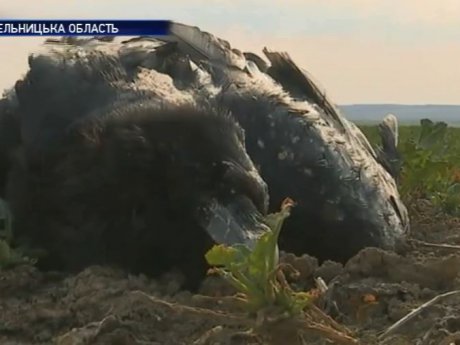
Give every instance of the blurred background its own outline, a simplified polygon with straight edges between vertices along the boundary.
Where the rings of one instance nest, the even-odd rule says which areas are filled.
[[[322,85],[335,102],[339,103],[349,118],[361,121],[380,120],[387,112],[393,112],[404,122],[416,121],[424,117],[456,123],[460,118],[460,75],[460,0],[427,1],[423,0],[243,0],[224,1],[216,0],[171,0],[162,2],[150,0],[88,0],[68,1],[44,0],[33,2],[29,0],[2,0],[0,6],[0,16],[4,18],[97,19],[107,18],[126,19],[170,19],[197,26],[230,41],[234,47],[259,53],[264,46],[289,52],[296,62],[309,71]],[[0,66],[0,90],[10,87],[26,69],[28,56],[44,39],[23,37],[18,38],[2,37],[0,41],[0,52],[3,62]]]

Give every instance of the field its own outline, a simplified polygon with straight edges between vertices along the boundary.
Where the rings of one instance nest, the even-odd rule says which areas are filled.
[[[400,186],[400,192],[408,205],[419,199],[428,199],[437,207],[452,215],[458,215],[460,204],[460,128],[449,127],[443,122],[434,123],[429,120],[422,120],[420,126],[402,126],[399,130],[399,150],[404,161]],[[379,143],[378,130],[377,126],[361,126],[361,128],[374,146]]]
[[[280,260],[286,270],[276,278],[267,274],[267,289],[276,296],[286,296],[305,308],[305,313],[277,299],[278,309],[265,305],[249,291],[234,298],[235,286],[222,277],[233,273],[235,261],[225,263],[228,271],[208,277],[203,283],[199,294],[193,295],[178,288],[182,277],[173,273],[155,281],[143,275],[135,276],[107,267],[90,267],[75,275],[38,271],[30,264],[13,265],[3,270],[0,276],[0,344],[166,344],[176,345],[235,344],[344,344],[441,345],[460,344],[460,221],[457,217],[460,211],[460,130],[425,121],[422,126],[400,127],[400,148],[404,161],[401,180],[401,192],[410,210],[412,225],[409,242],[394,253],[367,247],[344,265],[331,262],[318,263],[316,259],[305,255],[299,258],[282,252]],[[363,130],[374,145],[378,143],[377,127],[363,126]],[[0,263],[18,258],[2,253]],[[271,247],[267,244],[262,248],[266,259],[270,255]],[[214,261],[223,259],[224,252],[215,252]],[[291,312],[292,317],[280,320],[285,311]],[[433,303],[407,315],[434,298]],[[253,314],[248,314],[248,305],[252,308]]]

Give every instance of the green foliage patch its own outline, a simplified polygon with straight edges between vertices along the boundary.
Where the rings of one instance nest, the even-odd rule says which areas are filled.
[[[428,119],[422,119],[419,126],[400,126],[399,131],[399,148],[403,161],[403,166],[399,190],[404,201],[409,204],[418,199],[423,198],[431,200],[440,210],[453,215],[460,215],[460,128],[450,128],[443,122],[434,122]],[[374,146],[380,143],[377,126],[359,126]]]
[[[293,203],[288,198],[282,205],[280,212],[268,215],[265,221],[271,230],[260,237],[252,250],[245,246],[234,246],[216,245],[207,252],[206,259],[211,266],[217,266],[211,271],[220,275],[235,287],[242,297],[249,312],[256,312],[264,308],[275,306],[291,315],[299,314],[311,301],[309,293],[293,291],[285,281],[282,276],[281,266],[279,265],[278,240],[284,220],[288,217]]]

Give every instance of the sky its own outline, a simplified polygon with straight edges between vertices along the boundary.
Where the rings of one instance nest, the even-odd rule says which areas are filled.
[[[170,19],[199,27],[229,41],[235,48],[260,53],[263,47],[288,52],[298,64],[309,71],[321,84],[336,103],[343,104],[368,103],[429,104],[460,104],[460,0],[168,0],[159,2],[154,0],[39,0],[0,0],[0,18],[25,19],[39,18],[44,19]],[[28,54],[38,47],[44,38],[12,37],[0,37],[0,90],[10,87],[26,70]]]

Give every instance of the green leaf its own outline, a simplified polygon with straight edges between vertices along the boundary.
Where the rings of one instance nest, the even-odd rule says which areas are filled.
[[[283,310],[291,312],[298,305],[304,305],[300,301],[296,301],[297,298],[289,288],[283,286],[277,279],[276,273],[278,269],[278,239],[284,220],[289,216],[291,207],[295,204],[290,199],[286,199],[283,203],[280,212],[268,215],[265,220],[270,229],[258,239],[252,251],[245,246],[239,245],[228,247],[224,245],[216,245],[207,252],[205,256],[208,263],[213,266],[221,266],[213,271],[219,274],[231,284],[241,293],[245,294],[245,298],[248,310],[253,312],[265,307],[272,306],[277,303]]]
[[[219,266],[228,266],[235,262],[238,258],[238,251],[236,248],[224,246],[226,245],[221,245],[223,244],[214,246],[206,253],[205,257],[207,261],[210,265]]]
[[[447,189],[447,193],[450,195],[459,195],[460,197],[460,183],[454,183]]]

